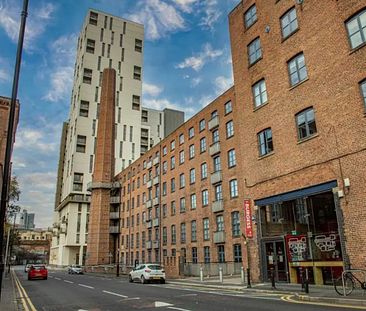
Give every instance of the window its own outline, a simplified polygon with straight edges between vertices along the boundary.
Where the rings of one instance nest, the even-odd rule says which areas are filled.
[[[175,149],[175,140],[173,140],[172,142],[171,140],[170,147],[171,151]]]
[[[180,134],[179,137],[179,144],[183,144],[184,142],[184,134]]]
[[[176,206],[175,201],[172,201],[171,204],[171,216],[174,216],[176,213]]]
[[[225,114],[227,114],[231,112],[232,112],[232,103],[231,101],[227,101],[229,102],[225,103]]]
[[[76,151],[76,152],[85,153],[86,147],[86,136],[78,135],[77,134]]]
[[[208,175],[207,170],[207,163],[202,163],[201,166],[201,179],[203,179],[207,178],[207,173]]]
[[[171,193],[175,192],[175,178],[172,178],[171,181]]]
[[[194,158],[195,154],[194,144],[193,146],[193,144],[189,146],[189,157],[190,159]]]
[[[137,80],[141,80],[141,67],[137,66],[134,66],[133,78]]]
[[[230,197],[233,198],[238,197],[238,184],[236,179],[234,179],[229,182],[230,190]]]
[[[168,166],[167,161],[164,161],[162,167],[162,171],[163,175],[167,173]]]
[[[233,245],[234,257],[234,262],[242,262],[242,256],[241,245],[239,244],[235,244]]]
[[[181,240],[180,238],[181,243],[186,243],[186,225],[185,223],[181,223],[180,230],[181,228]]]
[[[89,39],[87,39],[86,52],[93,54],[94,54],[95,48],[95,40]]]
[[[230,168],[235,166],[236,164],[236,160],[235,149],[232,149],[228,151],[228,167]]]
[[[209,218],[204,218],[203,221],[203,236],[204,240],[209,240],[210,236],[209,231]]]
[[[179,153],[179,164],[183,164],[184,162],[185,157],[184,156],[184,150],[181,150]]]
[[[140,96],[134,95],[132,97],[132,109],[135,110],[140,110]]]
[[[353,49],[365,43],[366,41],[366,9],[365,9],[353,17],[348,21],[347,20],[346,25],[348,33],[349,40],[352,48]]]
[[[224,230],[224,219],[223,215],[220,215],[216,216],[216,218],[217,232],[225,231]]]
[[[304,56],[304,54],[302,53],[296,56],[288,62],[288,69],[290,77],[290,81],[292,87],[293,86],[307,79],[307,71]]]
[[[365,108],[366,110],[366,80],[364,80],[360,82],[360,86],[361,94],[362,95]]]
[[[309,108],[301,112],[296,115],[296,120],[299,140],[306,138],[315,134],[316,134],[317,130],[316,128],[315,117],[313,108]]]
[[[298,24],[297,20],[296,9],[294,8],[292,8],[281,17],[281,27],[283,39],[288,37],[298,29]]]
[[[162,189],[162,195],[165,196],[167,195],[167,183],[165,182],[163,182]]]
[[[272,152],[273,151],[273,147],[272,134],[271,128],[269,128],[262,131],[257,134],[258,139],[259,155],[262,156],[263,156]]]
[[[182,172],[182,174],[180,174],[180,188],[184,188],[185,186],[185,176]]]
[[[73,186],[73,190],[76,191],[82,191],[83,185],[83,173],[74,173]]]
[[[249,64],[251,65],[262,58],[262,53],[261,48],[260,39],[259,37],[255,39],[248,45],[248,54]]]
[[[220,184],[218,185],[216,185],[215,188],[215,200],[217,201],[222,200],[222,185]]]
[[[197,224],[196,220],[192,220],[194,221],[191,221],[191,241],[193,242],[197,241]]]
[[[206,137],[204,137],[200,139],[200,152],[202,153],[206,151],[207,149]]]
[[[142,50],[142,40],[138,39],[135,39],[135,50],[136,52],[140,52],[141,54]]]
[[[257,21],[256,7],[257,6],[253,5],[245,12],[244,16],[245,28],[249,28],[252,25]]]
[[[203,120],[200,120],[199,125],[199,130],[200,132],[204,130],[205,128],[205,119],[201,119]]]
[[[219,142],[219,133],[218,129],[217,129],[213,131],[212,134],[212,139],[214,145],[216,143]]]
[[[238,211],[236,211],[231,213],[232,227],[232,235],[233,237],[240,236],[240,216]]]
[[[176,244],[176,229],[175,225],[172,225],[171,228],[171,244]]]
[[[225,254],[224,245],[219,245],[218,248],[218,259],[219,263],[224,263],[225,261]]]
[[[90,69],[84,68],[83,79],[83,83],[91,84],[92,78],[92,70]]]
[[[229,138],[233,136],[234,134],[234,127],[232,119],[231,121],[227,122],[226,125],[226,137]]]
[[[192,126],[190,129],[189,127],[189,132],[188,133],[189,139],[193,138],[194,136],[194,129]]]
[[[80,104],[80,108],[79,115],[84,117],[88,117],[89,107],[89,102],[87,101],[81,100]]]
[[[144,122],[148,122],[148,111],[144,110],[142,110],[141,113],[141,121]]]
[[[197,253],[197,247],[192,247],[192,263],[196,263],[198,262]]]
[[[205,246],[204,249],[204,263],[210,263],[210,248],[209,246]]]
[[[165,145],[163,148],[163,156],[167,155],[167,148]]]
[[[172,156],[171,159],[171,168],[170,166],[171,170],[175,168],[175,156]]]
[[[202,191],[202,204],[203,206],[207,206],[208,204],[208,190],[206,189]]]
[[[193,168],[191,169],[190,170],[190,184],[196,183],[195,182],[195,169]]]
[[[254,102],[254,107],[256,108],[266,103],[268,98],[267,99],[267,94],[265,80],[263,79],[261,80],[252,86],[252,91]]]
[[[211,112],[211,120],[215,118],[216,117],[218,117],[218,112],[219,111],[215,110]]]
[[[220,156],[217,156],[213,158],[214,173],[215,172],[221,171],[221,163]]]
[[[96,25],[97,25],[98,19],[98,14],[94,12],[91,11],[90,13],[89,20],[89,24]]]
[[[184,213],[186,210],[186,202],[184,197],[182,198],[180,198],[180,213]]]
[[[196,209],[197,205],[196,198],[196,194],[191,194],[190,198],[191,204],[191,209]]]

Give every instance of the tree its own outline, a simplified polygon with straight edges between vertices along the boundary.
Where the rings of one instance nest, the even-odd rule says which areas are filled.
[[[9,222],[9,218],[14,217],[14,215],[20,211],[20,206],[16,204],[18,203],[21,192],[20,190],[18,181],[16,176],[12,176],[9,189],[9,201],[7,211],[7,219]]]

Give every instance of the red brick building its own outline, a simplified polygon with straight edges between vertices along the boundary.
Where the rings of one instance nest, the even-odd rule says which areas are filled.
[[[345,266],[364,267],[366,256],[360,249],[366,249],[366,239],[362,236],[366,225],[365,200],[366,170],[364,164],[366,160],[366,27],[366,5],[364,1],[289,1],[248,0],[240,3],[229,15],[232,54],[235,85],[185,123],[160,143],[116,176],[122,188],[110,191],[110,251],[126,265],[134,265],[136,260],[140,262],[174,262],[179,273],[196,274],[201,264],[207,274],[216,274],[219,266],[223,267],[225,273],[238,273],[241,266],[250,267],[254,281],[267,280],[273,272],[277,280],[298,282],[301,270],[307,270],[311,280],[318,284],[330,282]]]

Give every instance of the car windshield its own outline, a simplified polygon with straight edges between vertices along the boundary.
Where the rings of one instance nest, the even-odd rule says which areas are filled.
[[[34,265],[33,267],[38,270],[45,269],[45,266],[43,265]]]
[[[81,268],[81,266],[77,265],[75,265],[74,268]]]
[[[162,270],[161,266],[157,265],[148,265],[149,268],[153,270]]]

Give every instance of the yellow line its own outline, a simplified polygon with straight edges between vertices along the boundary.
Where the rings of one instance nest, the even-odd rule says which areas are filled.
[[[335,304],[320,302],[305,301],[301,300],[302,301],[292,299],[293,295],[286,295],[288,296],[283,296],[282,295],[281,300],[291,303],[303,304],[318,305],[324,306],[337,307],[353,309],[365,310],[365,307],[363,306],[358,306],[342,304],[338,304],[334,303]]]
[[[20,286],[20,290],[23,294],[22,296],[21,294],[22,300],[24,297],[29,306],[31,310],[32,311],[37,311],[37,310],[34,306],[27,294],[23,286],[22,286],[20,281],[17,276],[15,272],[13,270],[14,275],[18,288],[18,290]],[[25,309],[29,310],[28,308]],[[23,305],[24,307],[24,302]]]
[[[25,311],[29,311],[28,307],[25,300],[23,296],[23,294],[20,288],[15,274],[13,270],[12,271],[12,272],[14,279],[16,285],[19,293],[19,295],[21,299],[22,304],[25,310]]]

